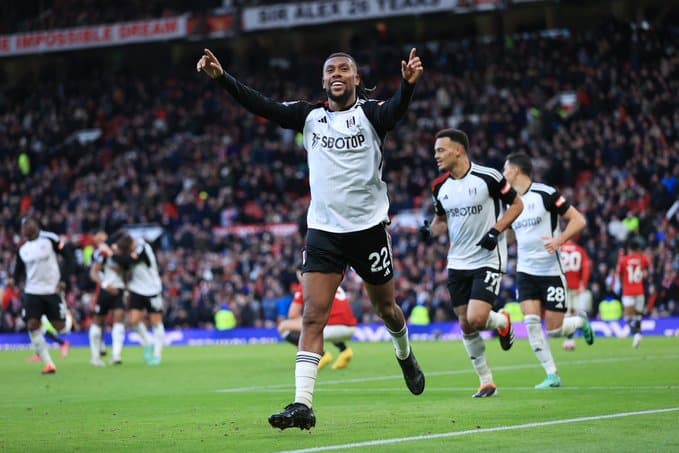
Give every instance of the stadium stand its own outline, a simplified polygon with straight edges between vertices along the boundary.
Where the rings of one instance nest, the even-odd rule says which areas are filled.
[[[155,242],[164,277],[167,327],[206,327],[214,322],[213,313],[223,303],[229,303],[241,326],[264,326],[263,298],[280,298],[288,294],[303,241],[302,229],[308,200],[306,158],[293,133],[281,130],[220,98],[227,95],[195,73],[189,61],[185,67],[157,67],[151,76],[127,68],[111,72],[102,67],[77,68],[66,78],[43,77],[22,83],[0,85],[0,286],[4,288],[12,270],[20,216],[38,212],[45,228],[66,236],[82,253],[98,228],[111,233],[124,225],[160,225],[163,231]],[[396,259],[397,299],[406,313],[423,300],[436,321],[452,317],[444,272],[447,244],[443,241],[427,247],[417,241],[415,220],[432,216],[429,185],[437,175],[432,152],[433,134],[442,127],[457,126],[470,133],[473,159],[500,169],[508,152],[525,151],[535,159],[539,179],[557,186],[587,216],[588,228],[579,240],[595,261],[591,286],[595,303],[615,292],[613,277],[619,248],[630,233],[642,236],[654,263],[650,297],[655,300],[654,316],[679,315],[679,140],[679,56],[675,47],[679,28],[671,23],[652,28],[611,21],[591,29],[516,34],[503,40],[464,39],[427,41],[418,46],[426,69],[409,117],[386,141],[384,177],[390,188],[393,246]],[[274,52],[241,62],[236,55],[230,64],[252,86],[278,100],[319,98],[318,65],[328,52],[313,51],[303,56]],[[101,10],[94,18],[69,15],[16,16],[14,32],[37,26],[47,28],[161,15],[174,2],[129,2],[112,16]],[[366,80],[385,80],[374,96],[383,99],[395,89],[398,73],[385,63],[401,61],[409,43],[373,43],[351,49]],[[76,316],[76,329],[87,329],[93,286],[87,277],[87,254],[79,253],[79,268],[68,289],[67,302]],[[358,280],[349,272],[345,286],[360,322],[375,320]],[[0,331],[22,330],[16,294],[5,290]],[[513,300],[513,263],[503,282],[501,301]],[[248,230],[242,226],[292,225],[285,236],[264,228]],[[85,1],[54,2],[54,6],[87,5]],[[194,3],[199,7],[213,6],[207,1]]]

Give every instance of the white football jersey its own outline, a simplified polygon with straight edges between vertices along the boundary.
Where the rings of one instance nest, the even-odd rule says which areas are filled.
[[[159,274],[159,270],[155,254],[151,246],[141,239],[136,239],[137,245],[135,252],[138,256],[137,260],[133,262],[131,272],[130,278],[128,282],[128,291],[144,296],[152,297],[160,294],[162,290],[162,282]]]
[[[303,143],[308,156],[311,201],[307,216],[307,227],[334,233],[345,233],[368,229],[388,220],[389,203],[386,184],[382,179],[383,156],[382,147],[385,136],[406,113],[414,88],[404,81],[398,91],[387,101],[358,99],[352,107],[342,111],[331,111],[326,103],[286,102],[274,102],[225,73],[218,81],[238,102],[250,111],[273,121],[282,127],[303,132]]]
[[[361,100],[348,110],[335,112],[322,108],[313,109],[307,117],[304,128],[304,146],[308,151],[311,198],[307,219],[308,227],[333,232],[348,232],[366,229],[388,220],[389,203],[386,183],[381,179],[382,167],[381,139],[361,107],[367,101]]]
[[[102,275],[101,285],[103,288],[110,287],[121,289],[125,289],[125,284],[123,279],[121,266],[119,265],[114,256],[108,256],[107,253],[99,249],[96,249],[93,255],[93,261],[103,267],[101,271]]]
[[[456,179],[448,172],[434,181],[432,188],[435,213],[438,216],[446,216],[450,243],[447,268],[459,270],[472,270],[487,267],[506,272],[507,252],[506,238],[504,234],[499,234],[497,247],[491,251],[476,245],[504,213],[504,204],[511,204],[517,195],[500,172],[492,168],[472,163],[469,170],[461,179]]]
[[[28,294],[41,295],[56,294],[61,275],[57,255],[62,245],[58,236],[52,232],[40,231],[38,237],[33,240],[28,240],[21,244],[17,251],[16,269],[15,273],[20,274],[25,272],[25,283],[24,292]]]
[[[540,183],[532,183],[527,192],[521,196],[525,208],[514,221],[511,227],[516,234],[517,248],[517,271],[537,276],[561,276],[563,272],[558,253],[551,254],[545,249],[543,237],[554,237],[560,233],[559,216],[564,214],[570,207],[569,203],[556,188]]]

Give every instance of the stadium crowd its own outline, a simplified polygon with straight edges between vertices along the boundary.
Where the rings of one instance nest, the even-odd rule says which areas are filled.
[[[114,2],[101,2],[94,0],[28,0],[21,2],[6,2],[0,9],[0,34],[20,33],[33,32],[37,30],[51,30],[120,22],[156,19],[162,17],[170,17],[186,13],[200,13],[223,5],[220,0],[195,0],[189,3],[178,0],[121,0]]]
[[[289,301],[302,246],[308,196],[306,159],[298,137],[219,99],[227,95],[195,73],[191,61],[184,67],[157,71],[151,76],[128,69],[111,73],[98,68],[80,68],[68,79],[0,87],[0,286],[3,290],[1,331],[21,330],[19,294],[9,286],[21,216],[37,213],[46,229],[66,236],[76,249],[79,264],[66,291],[67,301],[76,318],[76,329],[86,329],[90,319],[93,285],[88,276],[92,234],[101,229],[111,233],[128,224],[162,225],[162,235],[154,242],[162,271],[167,327],[212,327],[214,311],[227,302],[242,326],[274,326],[280,306]],[[578,240],[595,261],[590,287],[596,303],[616,292],[614,276],[618,253],[629,235],[641,235],[654,267],[648,283],[655,316],[679,315],[679,107],[679,60],[676,28],[646,29],[612,23],[585,32],[562,31],[549,34],[508,37],[503,41],[431,41],[417,46],[426,68],[407,118],[386,140],[384,177],[390,189],[393,249],[399,302],[407,314],[418,303],[425,303],[435,320],[451,320],[452,312],[446,287],[445,259],[447,250],[445,239],[428,246],[417,239],[417,223],[433,214],[429,186],[437,175],[432,146],[436,130],[455,125],[470,134],[472,158],[501,170],[506,154],[522,150],[533,156],[538,180],[557,186],[588,219],[588,227]],[[274,99],[321,99],[318,66],[327,54],[275,55],[262,52],[245,61],[232,60],[230,66],[241,79]],[[362,43],[352,52],[368,85],[380,79],[374,98],[387,98],[398,86],[398,68],[383,63],[401,61],[409,46]],[[359,321],[370,322],[375,319],[358,279],[350,272],[344,285]],[[299,225],[290,235],[261,231],[246,234],[230,226],[280,224]],[[514,299],[513,262],[503,281],[500,304]]]

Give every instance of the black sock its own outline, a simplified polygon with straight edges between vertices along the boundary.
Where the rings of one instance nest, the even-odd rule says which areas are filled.
[[[284,338],[286,341],[296,346],[298,346],[299,342],[300,334],[299,332],[289,332]]]
[[[339,349],[340,353],[347,349],[345,342],[335,342],[334,345]]]
[[[636,334],[636,333],[640,333],[641,329],[641,320],[637,318],[636,318],[632,320],[631,327],[632,332]]]
[[[46,331],[44,335],[48,338],[57,343],[60,345],[62,345],[64,344],[64,340],[63,340],[53,333],[49,331]]]

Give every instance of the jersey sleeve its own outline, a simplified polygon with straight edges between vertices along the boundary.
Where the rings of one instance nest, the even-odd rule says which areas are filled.
[[[294,294],[292,302],[292,304],[303,305],[303,295],[301,291],[296,291]]]
[[[508,205],[512,204],[517,196],[517,192],[513,189],[504,176],[494,169],[493,172],[497,174],[490,178],[486,178],[488,186],[489,194],[492,198],[498,199]]]
[[[61,254],[64,248],[64,242],[60,240],[59,236],[53,232],[45,231],[40,231],[39,236],[45,238],[49,240],[55,253]]]
[[[547,211],[556,213],[559,215],[563,215],[567,212],[571,205],[559,191],[555,189],[552,193],[548,194],[545,198],[546,207]]]
[[[314,107],[313,105],[308,103],[299,101],[291,102],[279,102],[269,99],[225,72],[223,76],[217,78],[218,83],[239,103],[245,108],[252,113],[263,117],[276,123],[284,128],[302,132],[306,117]]]
[[[16,256],[14,271],[14,277],[15,285],[17,285],[24,280],[25,276],[25,264],[18,250]]]
[[[386,101],[369,100],[362,105],[364,112],[382,139],[387,132],[393,129],[398,122],[403,118],[409,106],[414,90],[414,85],[409,84],[404,79],[399,89],[393,96]]]
[[[437,178],[432,184],[432,198],[434,210],[436,216],[443,216],[446,214],[443,206],[438,198],[438,194],[442,185],[451,174],[447,171],[445,174]]]
[[[131,259],[131,262],[134,263],[144,262],[147,266],[151,266],[151,261],[144,243],[140,241],[134,251],[134,253],[137,255],[136,258]]]

